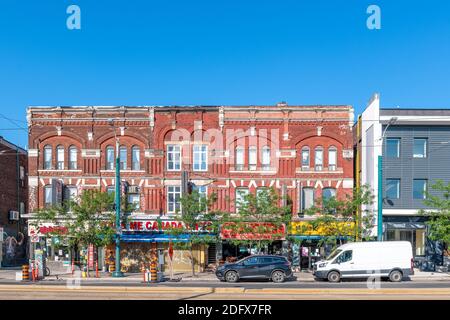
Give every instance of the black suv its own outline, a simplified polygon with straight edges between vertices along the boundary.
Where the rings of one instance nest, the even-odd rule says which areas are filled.
[[[242,259],[234,263],[227,263],[217,268],[216,275],[220,281],[236,282],[240,279],[252,279],[261,278],[270,279],[274,282],[279,283],[283,282],[286,278],[290,278],[292,275],[291,264],[285,257],[273,255],[253,255]]]

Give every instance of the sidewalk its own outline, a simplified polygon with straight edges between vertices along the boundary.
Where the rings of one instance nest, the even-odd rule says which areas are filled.
[[[139,283],[144,282],[144,277],[143,273],[126,273],[124,277],[120,278],[113,278],[110,273],[104,272],[99,272],[99,278],[95,278],[95,272],[90,271],[90,277],[80,279],[83,281],[112,282],[130,282]],[[213,272],[205,272],[201,273],[197,273],[194,278],[190,273],[174,273],[173,279],[180,279],[180,282],[217,282],[219,281]],[[410,277],[411,281],[450,281],[450,273],[432,272],[422,272],[416,269],[414,275]],[[0,269],[0,281],[4,280],[15,281],[16,279],[16,272],[22,273],[20,268],[9,268],[7,269]],[[54,282],[52,281],[63,281],[75,278],[75,276],[70,273],[61,273],[57,274],[52,274],[44,279],[44,281]],[[294,276],[298,282],[314,282],[315,280],[311,272],[294,272]],[[165,281],[169,281],[169,274],[165,273]]]

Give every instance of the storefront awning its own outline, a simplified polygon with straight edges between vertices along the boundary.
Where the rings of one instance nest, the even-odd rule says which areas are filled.
[[[176,242],[189,242],[191,235],[186,233],[187,234],[181,234],[176,236],[168,234],[160,233],[140,233],[136,234],[121,234],[120,240],[124,242],[171,242],[169,241]],[[204,237],[213,236],[210,234],[201,234],[195,236]]]
[[[426,224],[422,222],[387,222],[385,223],[386,229],[424,229],[426,228]]]

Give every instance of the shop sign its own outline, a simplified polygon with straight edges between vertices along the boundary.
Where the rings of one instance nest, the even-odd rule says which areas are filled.
[[[94,247],[91,243],[88,248],[88,266],[89,268],[93,268],[94,266]]]
[[[163,231],[171,229],[188,229],[183,222],[179,221],[166,221],[160,220],[162,221],[154,220],[134,220],[129,222],[126,226],[122,224],[123,231]],[[211,222],[204,221],[196,224],[194,231],[208,231],[208,226],[211,225]]]
[[[286,229],[284,224],[277,224],[266,222],[250,222],[246,223],[240,227],[234,223],[231,222],[222,224],[221,233],[221,238],[224,239],[252,240],[285,240]]]
[[[314,227],[310,222],[306,221],[295,221],[290,223],[290,235],[313,235],[324,236],[337,233],[344,236],[345,235],[350,236],[354,234],[355,230],[355,222],[342,221],[338,222],[328,223],[327,224],[323,223],[318,225]]]
[[[45,235],[50,233],[55,234],[55,233],[64,234],[68,231],[67,227],[63,226],[59,226],[52,223],[43,223],[38,226],[32,225],[30,224],[28,227],[28,234],[30,237],[37,236],[45,236]]]

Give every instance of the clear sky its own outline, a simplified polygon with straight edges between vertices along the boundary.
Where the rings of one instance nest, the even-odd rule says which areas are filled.
[[[26,123],[26,106],[33,105],[223,105],[270,104],[285,101],[289,104],[352,104],[357,114],[364,108],[372,93],[380,92],[382,106],[450,108],[450,0],[409,1],[357,0],[270,0],[177,0],[163,1],[142,0],[122,1],[100,0],[0,0],[0,135],[24,147],[27,143]],[[366,26],[367,8],[371,3],[381,7],[381,30],[369,30]],[[81,30],[70,30],[66,28],[67,6],[75,4],[81,8]]]

